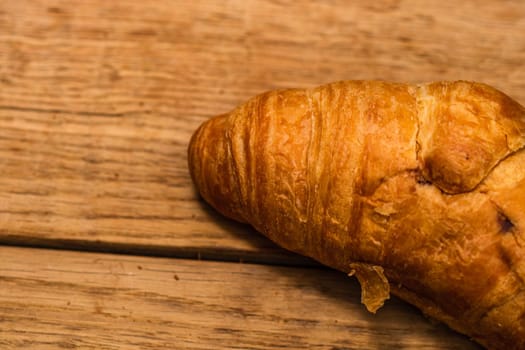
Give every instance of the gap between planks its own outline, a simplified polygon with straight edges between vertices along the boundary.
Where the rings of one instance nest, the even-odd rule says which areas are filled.
[[[51,239],[13,235],[0,236],[0,245],[11,247],[16,247],[70,251],[127,255],[150,257],[162,257],[222,262],[233,262],[279,266],[328,268],[309,258],[285,250],[270,242],[264,250],[255,251],[251,250],[242,250],[220,247],[165,246],[152,244],[139,244],[104,241],[91,241],[68,239]]]

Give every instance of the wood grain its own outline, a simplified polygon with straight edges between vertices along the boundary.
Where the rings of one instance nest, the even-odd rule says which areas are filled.
[[[366,312],[359,302],[359,290],[355,280],[338,273],[325,270],[174,259],[167,259],[18,248],[0,248],[0,347],[42,349],[72,348],[79,349],[277,349],[357,349],[364,350],[387,349],[479,349],[465,338],[423,318],[417,310],[407,307],[396,299],[390,300],[375,316]]]
[[[467,1],[457,2],[401,0],[363,1],[252,1],[234,0],[225,2],[161,0],[150,2],[139,0],[107,1],[5,0],[0,3],[0,243],[17,244],[195,257],[291,262],[295,260],[249,229],[222,219],[197,199],[186,169],[186,147],[191,134],[204,119],[229,110],[248,97],[268,89],[297,86],[310,86],[341,79],[381,79],[414,82],[441,79],[473,79],[493,84],[525,104],[525,4],[521,1]]]
[[[252,95],[275,88],[312,86],[341,79],[378,79],[413,82],[447,79],[469,79],[490,83],[525,104],[525,5],[521,0],[452,2],[404,0],[356,1],[205,1],[1,0],[0,5],[0,244],[185,257],[191,260],[0,247],[0,348],[156,349],[160,348],[213,349],[309,348],[314,349],[478,349],[468,340],[423,318],[417,311],[394,298],[375,317],[363,311],[356,282],[327,269],[211,262],[197,259],[240,260],[269,264],[314,265],[311,261],[286,253],[248,227],[225,220],[198,199],[187,172],[186,146],[193,131],[207,118],[229,110]]]

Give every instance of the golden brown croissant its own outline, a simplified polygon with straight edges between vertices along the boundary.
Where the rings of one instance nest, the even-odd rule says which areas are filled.
[[[469,82],[440,82],[421,85],[410,85],[371,81],[347,81],[312,88],[269,92],[256,97],[229,113],[212,119],[203,124],[194,135],[189,146],[189,167],[194,181],[204,199],[224,215],[249,224],[285,248],[312,257],[329,266],[357,276],[362,286],[362,301],[374,313],[392,293],[417,306],[425,313],[468,335],[490,349],[525,349],[525,109],[506,95],[486,85]]]

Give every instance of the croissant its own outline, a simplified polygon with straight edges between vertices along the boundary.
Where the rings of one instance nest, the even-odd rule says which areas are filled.
[[[188,148],[188,159],[191,176],[202,197],[225,216],[249,224],[284,248],[313,258],[326,265],[357,277],[362,287],[362,302],[373,313],[393,294],[418,307],[424,313],[467,335],[489,349],[525,349],[525,108],[502,92],[484,84],[461,81],[415,85],[374,81],[343,81],[308,89],[294,89],[268,92],[253,98],[231,112],[208,120],[194,133]]]

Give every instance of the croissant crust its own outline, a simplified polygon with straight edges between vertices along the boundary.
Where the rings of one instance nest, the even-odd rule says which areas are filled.
[[[268,92],[253,98],[231,112],[208,120],[193,135],[188,152],[190,173],[203,198],[224,215],[250,225],[286,249],[312,257],[329,266],[358,277],[363,289],[362,301],[374,313],[392,293],[415,305],[430,316],[469,336],[490,349],[525,349],[525,109],[510,97],[484,84],[461,81],[414,85],[372,81],[344,81],[309,89],[293,89]]]

